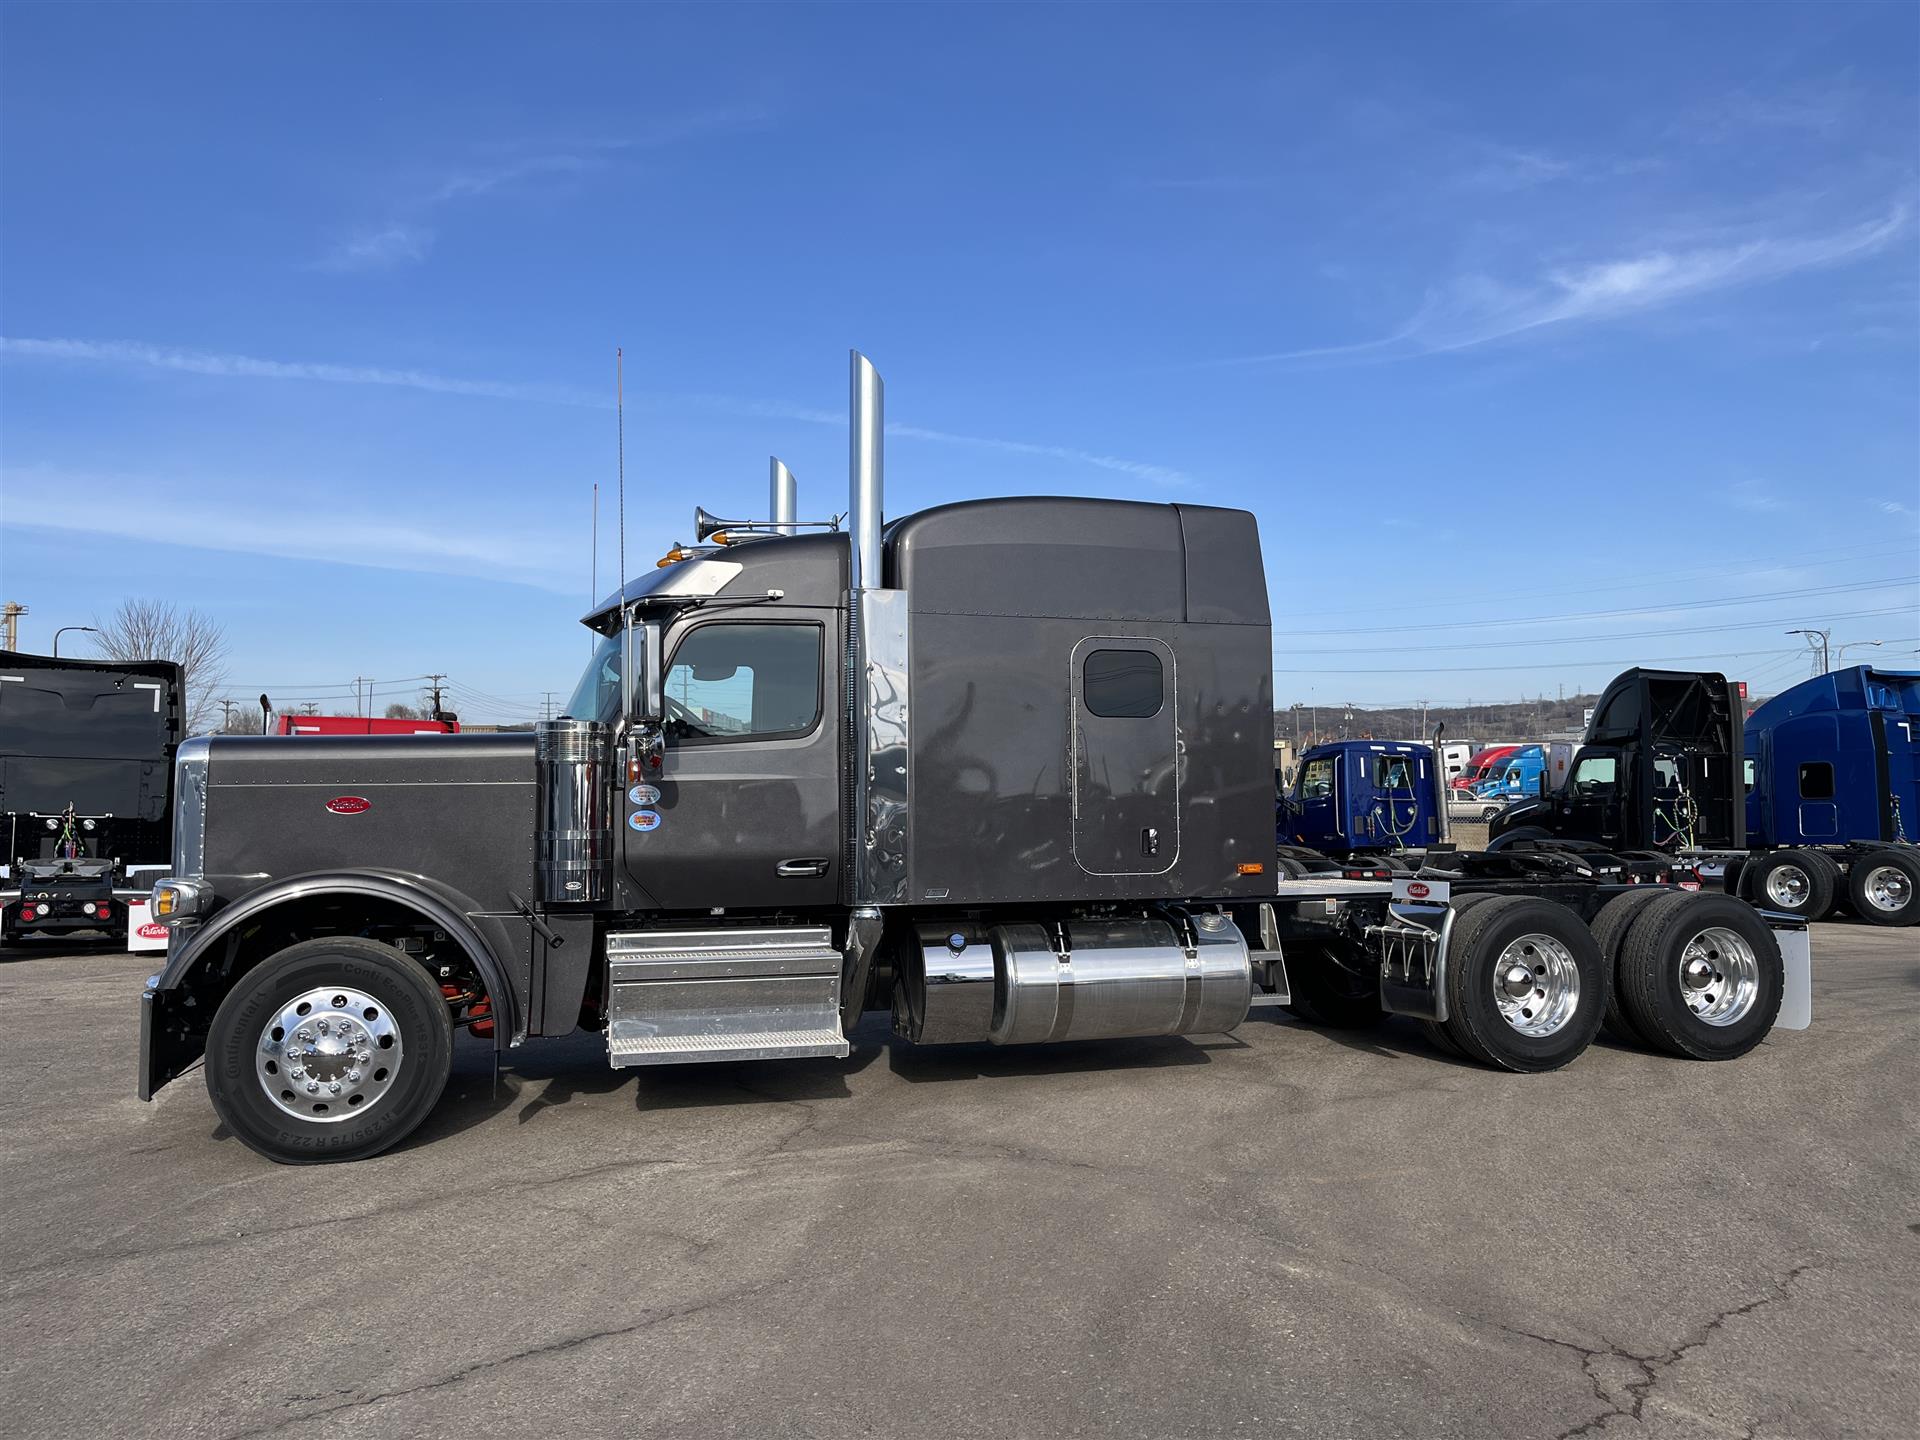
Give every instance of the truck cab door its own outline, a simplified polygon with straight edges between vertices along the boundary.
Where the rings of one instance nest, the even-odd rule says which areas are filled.
[[[1624,810],[1620,756],[1615,751],[1585,748],[1578,752],[1561,797],[1567,821],[1564,833],[1573,838],[1590,839],[1599,843],[1618,843],[1621,837]]]
[[[841,612],[757,605],[749,612],[708,618],[695,611],[667,633],[663,680],[665,750],[658,783],[631,786],[625,798],[624,851],[629,872],[660,908],[668,910],[768,910],[831,905],[838,899],[842,836],[840,809],[840,713],[832,658],[841,651]]]

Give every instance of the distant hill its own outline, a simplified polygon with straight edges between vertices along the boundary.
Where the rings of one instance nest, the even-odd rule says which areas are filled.
[[[1421,707],[1374,708],[1339,704],[1283,708],[1276,710],[1275,738],[1293,740],[1297,725],[1301,746],[1344,738],[1422,740],[1430,738],[1435,727],[1444,723],[1448,737],[1483,742],[1539,739],[1554,734],[1584,730],[1586,710],[1597,702],[1597,693],[1560,697],[1543,697],[1533,700],[1495,701],[1467,706],[1426,708],[1423,732]]]
[[[1445,723],[1447,738],[1483,743],[1505,741],[1534,741],[1555,735],[1584,733],[1587,711],[1599,701],[1597,692],[1570,696],[1478,703],[1468,706],[1438,706],[1426,708],[1423,732],[1421,707],[1374,707],[1319,704],[1317,714],[1308,704],[1276,709],[1275,739],[1294,740],[1297,723],[1301,746],[1345,738],[1428,740],[1437,724]],[[1761,702],[1758,696],[1746,700],[1749,709]]]

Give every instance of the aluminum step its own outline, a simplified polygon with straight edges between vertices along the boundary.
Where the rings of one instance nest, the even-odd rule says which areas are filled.
[[[851,1049],[840,1028],[839,1005],[843,958],[826,927],[771,927],[621,932],[608,936],[609,991],[607,1037],[609,1065],[624,1066],[815,1056],[846,1056]]]
[[[609,1063],[615,1067],[819,1056],[844,1057],[850,1053],[850,1045],[838,1029],[772,1031],[727,1035],[642,1036],[609,1040]]]

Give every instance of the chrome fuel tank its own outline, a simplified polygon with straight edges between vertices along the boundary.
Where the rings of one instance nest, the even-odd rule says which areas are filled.
[[[1243,936],[1226,916],[1207,913],[1178,925],[1157,919],[1012,923],[970,931],[965,927],[921,926],[897,1009],[895,1028],[920,1044],[988,1041],[1000,1045],[1138,1036],[1225,1032],[1238,1026],[1250,1008],[1252,968]]]

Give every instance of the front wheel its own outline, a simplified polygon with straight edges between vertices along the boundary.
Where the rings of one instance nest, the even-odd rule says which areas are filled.
[[[340,937],[306,941],[279,952],[242,977],[215,1013],[206,1048],[208,1091],[216,1112],[246,1146],[279,1163],[303,1164],[366,1158],[384,1151],[413,1131],[438,1102],[451,1072],[452,1034],[447,1002],[423,969],[391,946],[359,938]]]

